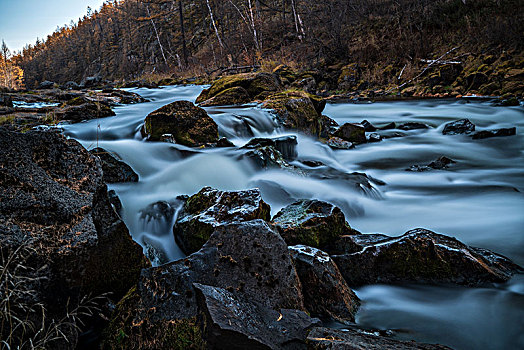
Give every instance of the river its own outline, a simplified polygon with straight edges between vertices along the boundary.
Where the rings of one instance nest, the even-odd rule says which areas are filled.
[[[210,116],[218,123],[220,136],[225,136],[237,146],[242,146],[252,137],[270,137],[294,134],[298,140],[298,158],[291,164],[312,172],[311,176],[279,169],[263,170],[254,168],[248,159],[241,157],[242,151],[232,148],[195,150],[179,145],[143,141],[139,129],[146,115],[156,109],[175,100],[195,100],[203,86],[177,86],[158,89],[131,89],[152,102],[115,107],[115,117],[62,126],[65,134],[80,141],[86,148],[100,147],[116,153],[140,175],[140,182],[111,185],[123,203],[123,217],[134,239],[145,247],[155,246],[161,253],[154,264],[184,257],[176,245],[171,231],[173,223],[144,217],[142,210],[152,203],[195,193],[205,185],[229,191],[259,187],[273,214],[296,199],[311,198],[328,201],[342,208],[350,225],[363,233],[381,233],[399,235],[412,228],[421,227],[455,237],[468,244],[493,250],[524,265],[524,107],[494,107],[486,100],[423,100],[365,103],[329,103],[324,112],[339,123],[368,121],[379,127],[388,123],[418,122],[427,124],[431,128],[403,131],[405,136],[359,146],[351,150],[333,150],[310,137],[279,128],[270,112],[256,105],[205,108]],[[357,288],[356,292],[364,303],[357,316],[357,325],[380,330],[392,330],[395,338],[440,343],[459,349],[524,349],[524,277],[518,276],[508,283],[488,288],[468,288],[449,286],[374,285]],[[465,135],[442,135],[444,123],[468,117],[480,130],[517,126],[517,136],[474,140]],[[425,165],[441,156],[446,156],[456,161],[448,169],[423,172],[406,171],[411,165]],[[346,175],[360,171],[375,179],[372,190],[355,185]],[[324,164],[314,167],[305,165],[303,161],[316,161]]]

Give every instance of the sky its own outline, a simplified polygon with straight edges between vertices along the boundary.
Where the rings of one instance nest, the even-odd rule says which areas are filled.
[[[99,8],[105,0],[0,0],[0,43],[3,38],[11,52],[20,50],[27,44],[34,44],[37,38],[45,38],[54,31],[59,26],[69,24],[71,20],[77,21],[87,13],[87,7],[89,6],[94,10]]]

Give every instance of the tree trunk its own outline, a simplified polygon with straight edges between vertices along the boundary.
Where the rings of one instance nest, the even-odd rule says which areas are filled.
[[[182,0],[179,0],[179,8],[180,22],[182,38],[184,64],[186,68],[188,65],[188,56],[186,43],[185,32],[184,21],[182,4]]]

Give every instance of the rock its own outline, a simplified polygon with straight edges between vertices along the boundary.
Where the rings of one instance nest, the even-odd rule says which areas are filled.
[[[251,101],[251,98],[247,90],[240,86],[236,86],[222,91],[215,96],[200,103],[200,106],[212,106],[235,105],[239,105],[247,103]]]
[[[510,128],[505,128],[490,130],[484,130],[476,133],[472,135],[473,140],[474,139],[483,139],[487,138],[496,137],[513,136],[516,135],[516,127],[512,127]]]
[[[148,102],[148,100],[139,95],[139,94],[128,91],[117,89],[111,89],[107,92],[109,96],[118,98],[120,104],[131,104]]]
[[[262,169],[277,168],[292,170],[297,170],[286,161],[280,151],[279,151],[273,146],[265,146],[250,150],[240,156],[240,159],[247,157],[253,162],[255,166]]]
[[[181,335],[188,338],[187,348],[192,342],[199,344],[203,342],[196,319],[199,312],[193,287],[195,283],[224,289],[247,301],[272,310],[289,309],[304,310],[301,288],[299,280],[283,239],[262,220],[246,221],[217,227],[206,244],[197,252],[184,259],[153,268],[143,270],[136,289],[130,293],[127,304],[119,306],[109,329],[106,344],[115,344],[126,349],[137,343],[154,344],[149,347],[156,348],[173,348],[171,344],[179,342]],[[127,336],[122,338],[121,331]]]
[[[359,124],[363,126],[365,131],[368,132],[373,132],[377,130],[377,128],[368,121],[366,120],[364,120]]]
[[[72,99],[66,102],[61,106],[61,110],[58,111],[57,116],[62,120],[68,120],[73,122],[77,122],[94,119],[103,118],[116,115],[111,109],[111,108],[105,104],[95,102],[83,96]]]
[[[424,129],[428,129],[429,127],[429,126],[423,123],[415,122],[406,122],[408,123],[404,123],[398,126],[398,129],[405,130],[409,130]]]
[[[274,74],[280,79],[280,83],[285,86],[289,86],[296,78],[296,76],[292,69],[285,65],[280,65],[273,69],[273,74]]]
[[[358,350],[362,349],[379,350],[393,349],[398,350],[451,350],[450,348],[442,345],[437,345],[418,343],[411,341],[400,341],[380,336],[367,332],[356,329],[350,329],[338,330],[320,327],[315,327],[309,333],[307,338],[308,350],[315,350],[327,349],[336,350]]]
[[[118,300],[136,282],[142,268],[148,266],[141,247],[132,240],[127,228],[114,210],[105,185],[102,181],[102,171],[99,160],[91,155],[76,141],[67,139],[58,133],[30,131],[26,133],[8,132],[0,129],[0,242],[2,254],[14,251],[23,245],[31,251],[30,259],[26,261],[28,269],[33,268],[34,273],[29,277],[46,281],[31,286],[35,300],[46,308],[46,319],[51,320],[67,319],[74,326],[78,320],[66,318],[67,312],[77,304],[79,299],[87,295],[97,296],[103,293],[110,293],[109,299]],[[38,307],[23,316],[35,319],[35,329],[39,331],[41,324],[41,311]],[[76,348],[76,338],[72,336],[63,348]],[[71,328],[61,330],[69,334]]]
[[[306,309],[313,314],[325,317],[330,317],[340,322],[347,323],[356,321],[354,317],[360,305],[360,300],[348,286],[335,263],[328,254],[315,248],[303,245],[289,246],[289,251],[292,258],[300,280],[302,285],[302,292]]]
[[[53,89],[55,85],[55,83],[50,81],[47,81],[47,80],[40,83],[37,88],[39,90],[49,89]]]
[[[99,75],[95,75],[97,76],[90,76],[83,79],[80,85],[85,88],[92,88],[97,86],[100,85],[102,79],[101,79]]]
[[[379,130],[385,130],[396,129],[396,124],[393,122],[387,124],[386,125],[379,128]]]
[[[68,81],[63,85],[63,89],[70,90],[77,90],[81,89],[81,86],[75,82],[73,81]]]
[[[310,246],[320,248],[333,242],[343,235],[351,232],[350,225],[346,223],[345,216],[339,208],[329,203],[317,200],[299,200],[280,210],[272,219],[273,224],[289,246],[301,244]]]
[[[117,158],[117,156],[101,148],[96,148],[92,150],[91,149],[90,153],[100,158],[103,172],[103,181],[106,183],[131,182],[138,182],[139,178],[138,176],[130,166]]]
[[[367,136],[367,142],[371,143],[378,142],[382,141],[382,136],[380,134],[376,133],[372,133]]]
[[[405,170],[409,171],[420,172],[434,170],[440,170],[447,169],[449,165],[456,163],[456,162],[449,158],[444,156],[440,156],[437,160],[433,161],[427,165],[426,166],[414,165],[407,169]]]
[[[497,106],[519,106],[520,104],[519,100],[515,97],[510,97],[506,99],[501,99],[496,101],[492,103],[492,105]],[[0,103],[1,105],[1,101]]]
[[[264,202],[258,189],[242,191],[220,191],[209,187],[205,187],[198,193],[190,197],[183,206],[179,214],[173,229],[174,234],[177,242],[184,253],[190,254],[199,250],[209,238],[211,234],[217,226],[239,221],[248,221],[256,219],[270,220],[270,206]]]
[[[218,133],[218,126],[207,114],[202,108],[197,107],[192,103],[188,101],[175,101],[149,114],[146,118],[144,123],[143,132],[147,136],[149,141],[159,141],[162,135],[167,134],[172,134],[177,143],[192,147],[197,147],[207,143],[215,143],[219,140]]]
[[[379,283],[452,283],[471,286],[480,286],[491,283],[500,283],[508,281],[514,273],[519,273],[523,269],[504,257],[484,249],[467,246],[454,238],[439,234],[423,229],[414,229],[399,237],[391,237],[380,235],[360,235],[344,236],[336,245],[338,250],[345,250],[345,253],[339,254],[335,251],[329,251],[347,282],[352,286]]]
[[[198,284],[194,284],[197,295],[198,304],[203,316],[203,321],[206,326],[206,332],[205,337],[210,348],[227,350],[232,349],[295,349],[299,347],[305,348],[305,340],[309,329],[321,323],[318,319],[311,319],[304,311],[287,309],[273,310],[258,304],[256,301],[248,301],[232,292],[220,288]]]
[[[273,92],[280,91],[281,87],[275,75],[267,73],[257,73],[254,78],[252,82],[248,86],[247,90],[250,96],[254,98],[260,94],[264,92]]]
[[[7,107],[13,107],[12,99],[9,95],[5,94],[0,94],[0,106]]]
[[[298,144],[297,139],[295,135],[291,135],[287,136],[282,136],[274,138],[256,138],[252,139],[246,144],[241,148],[248,149],[254,149],[268,146],[272,146],[280,152],[285,159],[290,161],[295,160],[298,154],[296,148]]]
[[[313,160],[301,160],[302,164],[306,165],[306,166],[314,168],[318,167],[325,166],[325,164],[319,161]]]
[[[235,145],[225,137],[223,137],[219,139],[216,145],[216,147],[222,148],[229,147],[235,147]]]
[[[342,139],[339,137],[330,137],[326,143],[329,146],[334,149],[340,149],[347,150],[351,149],[355,147],[353,143]]]
[[[472,123],[467,119],[462,119],[449,123],[447,123],[444,128],[442,132],[445,135],[468,134],[474,131],[475,131],[475,125]]]
[[[361,143],[366,143],[365,130],[363,126],[359,124],[350,123],[346,123],[340,127],[334,134],[334,136],[338,137],[346,141],[358,144]]]

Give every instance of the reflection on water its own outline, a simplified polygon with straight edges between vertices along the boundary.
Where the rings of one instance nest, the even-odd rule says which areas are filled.
[[[406,136],[360,146],[353,150],[335,151],[307,136],[298,133],[298,157],[292,165],[305,169],[308,174],[283,170],[258,170],[245,158],[241,158],[242,151],[233,148],[197,150],[174,144],[143,142],[139,130],[145,116],[152,111],[175,100],[195,100],[203,87],[185,86],[159,89],[132,89],[153,102],[115,108],[115,117],[64,126],[65,133],[81,142],[87,148],[102,147],[117,154],[140,175],[139,183],[113,185],[123,203],[125,220],[135,240],[149,250],[153,248],[162,259],[173,260],[183,256],[174,241],[171,230],[178,208],[173,200],[180,195],[191,195],[206,185],[229,191],[259,186],[265,201],[271,205],[273,213],[298,198],[316,198],[334,203],[344,211],[352,227],[367,233],[377,232],[396,235],[415,227],[423,227],[456,237],[466,243],[494,250],[524,264],[524,125],[524,107],[492,107],[489,102],[447,101],[414,101],[365,104],[328,104],[324,113],[340,122],[360,122],[365,119],[378,126],[411,121],[426,123],[432,128],[401,132]],[[523,280],[516,278],[510,285],[494,289],[473,289],[419,286],[414,287],[370,286],[357,290],[365,305],[358,315],[358,324],[383,329],[407,329],[397,333],[397,337],[444,343],[460,349],[523,348]],[[228,137],[237,147],[245,144],[250,138],[291,134],[279,128],[271,113],[254,105],[238,107],[211,107],[206,109],[219,126],[219,135]],[[442,136],[444,123],[467,117],[481,129],[517,126],[517,136],[476,141],[465,135]],[[427,164],[441,156],[446,156],[457,161],[449,169],[418,173],[404,171],[411,166]],[[158,201],[170,202],[173,215],[167,218],[142,215],[145,208]],[[361,185],[361,178],[353,172],[367,173],[371,178],[372,188]],[[312,169],[302,161],[316,161],[322,164]]]

